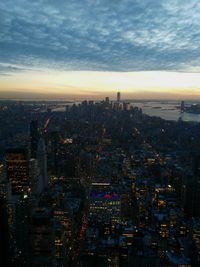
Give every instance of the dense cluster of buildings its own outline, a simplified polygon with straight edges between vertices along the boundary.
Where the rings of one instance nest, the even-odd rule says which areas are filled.
[[[0,109],[0,181],[0,259],[5,267],[32,267],[104,266],[113,267],[147,267],[200,266],[200,123],[167,121],[157,117],[150,117],[142,113],[142,110],[121,99],[119,91],[115,102],[106,97],[104,101],[84,101],[80,103],[72,104],[45,102],[0,102]],[[60,109],[61,104],[65,109]]]

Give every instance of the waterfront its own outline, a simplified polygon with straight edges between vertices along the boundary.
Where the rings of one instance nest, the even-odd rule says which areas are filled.
[[[180,106],[180,102],[170,101],[156,101],[152,102],[151,101],[147,102],[130,102],[136,107],[142,108],[143,112],[144,113],[150,116],[155,116],[160,117],[166,120],[171,120],[176,121],[180,118],[184,121],[191,121],[200,122],[200,114],[185,113],[187,112],[182,113],[179,111],[181,110],[176,107]],[[188,106],[189,105],[193,103],[187,102]]]
[[[135,107],[142,108],[143,113],[152,116],[160,117],[166,120],[178,121],[180,117],[183,121],[189,121],[200,122],[200,114],[195,114],[189,113],[183,112],[185,113],[181,113],[179,108],[178,107],[180,106],[180,102],[176,101],[129,101],[132,106]],[[65,111],[65,106],[62,102],[62,105],[60,105],[53,109],[53,111]],[[187,104],[185,105],[190,105],[194,103],[189,101],[185,103]],[[80,104],[82,102],[78,101],[73,102],[76,104]],[[74,103],[65,103],[68,105],[72,105]]]
[[[183,121],[200,122],[200,114],[190,113],[186,113],[188,112],[181,113],[179,108],[181,103],[181,101],[167,101],[163,100],[159,101],[137,100],[125,100],[125,102],[129,102],[133,107],[137,107],[142,109],[143,113],[152,116],[160,117],[165,120],[178,121],[180,117]],[[44,111],[47,104],[53,112],[64,112],[65,110],[66,105],[70,106],[74,104],[77,105],[81,104],[81,100],[73,100],[75,101],[66,100],[54,99],[53,101],[48,99],[44,99],[40,102],[44,105]],[[28,99],[21,101],[15,99],[3,100],[2,98],[1,102],[5,104],[6,103],[11,103],[14,101],[18,101],[25,104],[33,105],[38,101],[34,100]],[[199,101],[185,101],[185,105],[186,107],[191,105],[200,103]],[[97,100],[93,102],[98,102],[101,100]]]

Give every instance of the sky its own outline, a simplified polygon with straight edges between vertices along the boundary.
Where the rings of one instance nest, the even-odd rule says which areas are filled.
[[[200,99],[200,0],[52,0],[0,0],[0,98],[35,98],[39,97],[66,98],[101,98],[105,96],[115,97],[117,91],[120,91],[125,98],[148,99]]]

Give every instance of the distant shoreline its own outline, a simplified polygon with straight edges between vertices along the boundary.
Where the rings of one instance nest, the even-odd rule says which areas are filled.
[[[102,101],[105,99],[103,98],[98,99],[86,98],[76,98],[72,99],[56,98],[43,98],[40,97],[36,98],[0,98],[0,102],[6,102],[4,101],[11,102],[39,102],[37,103],[44,102],[50,102],[71,103],[85,101],[91,101],[89,100],[96,102]],[[177,100],[171,99],[173,100],[167,99],[165,100],[163,99],[122,99],[121,102],[141,103],[152,103],[154,102],[162,104],[173,103],[179,103],[182,101],[178,99]],[[194,103],[200,103],[200,100],[196,100],[186,99],[185,102]],[[110,101],[116,101],[116,99],[110,99]]]

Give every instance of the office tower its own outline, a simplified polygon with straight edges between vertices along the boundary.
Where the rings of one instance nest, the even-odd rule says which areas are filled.
[[[47,108],[47,114],[50,115],[51,115],[52,111],[52,109],[51,108]]]
[[[26,149],[22,149],[19,148],[15,149],[8,149],[6,152],[6,170],[7,178],[11,185],[11,191],[12,195],[27,194],[30,190],[29,166],[28,153]]]
[[[69,119],[70,115],[70,106],[68,105],[65,106],[65,111],[66,119]]]
[[[76,166],[77,168],[76,160],[75,156],[71,153],[66,153],[65,157],[64,166],[62,166],[63,171],[63,175],[66,177],[71,177],[69,178],[76,177]]]
[[[67,238],[64,226],[58,222],[59,223],[55,223],[54,229],[55,227],[55,255],[56,265],[59,266],[67,266],[68,257],[67,253],[69,245],[67,242]]]
[[[47,170],[47,158],[46,147],[45,142],[43,138],[40,138],[39,142],[38,143],[37,155],[38,165],[40,170],[41,178],[41,184],[42,190],[47,187],[48,183]]]
[[[36,120],[32,120],[30,124],[30,146],[31,154],[31,158],[36,158],[37,156],[37,149],[39,136],[38,131],[38,121]]]
[[[28,266],[29,260],[29,254],[28,239],[29,241],[27,224],[28,222],[28,216],[29,204],[28,200],[31,190],[31,179],[29,173],[29,164],[28,151],[25,149],[19,148],[17,149],[8,149],[6,152],[6,169],[7,179],[10,185],[11,189],[11,195],[8,195],[7,209],[8,213],[9,239],[10,238],[10,251],[11,266]]]
[[[26,194],[13,194],[7,196],[6,203],[6,211],[4,209],[4,215],[6,213],[4,219],[6,219],[6,227],[8,227],[8,234],[3,229],[3,234],[6,234],[6,239],[8,243],[9,240],[9,267],[22,266],[30,266],[29,261],[30,256],[29,235],[29,229],[28,225],[29,219],[29,214],[31,209],[35,204],[30,196]],[[0,222],[2,217],[0,213]],[[5,225],[5,220],[3,220],[3,221]],[[0,267],[1,265],[1,260],[0,261]],[[0,237],[2,235],[0,232]],[[0,258],[1,259],[1,254]],[[1,228],[0,231],[1,232]]]
[[[29,223],[30,213],[32,206],[31,199],[30,197],[25,195],[26,196],[19,196],[18,199],[16,198],[13,199],[13,210],[12,210],[14,222],[13,227],[11,227],[12,235],[12,245],[14,242],[14,252],[12,256],[14,262],[14,266],[30,266],[30,244],[29,227]]]
[[[109,97],[106,97],[105,100],[106,104],[108,105],[110,102]]]
[[[123,102],[123,110],[125,111],[130,110],[130,103],[126,102]]]
[[[9,249],[9,235],[8,220],[6,204],[6,199],[0,195],[0,264],[2,264],[1,266],[5,267],[9,267],[9,260],[10,256]]]
[[[200,168],[200,155],[196,153],[194,153],[193,160],[192,165],[193,163],[193,173],[197,178],[199,176]]]
[[[37,208],[32,211],[31,218],[30,231],[31,245],[32,265],[30,266],[37,267],[51,267],[55,266],[55,247],[54,243],[55,237],[54,231],[53,218],[51,210],[46,208]]]
[[[65,111],[68,112],[69,112],[70,108],[70,106],[68,105],[65,106]]]
[[[184,101],[181,101],[181,112],[184,112],[185,108],[185,104]]]
[[[200,218],[193,218],[192,221],[190,230],[192,235],[192,238],[194,242],[195,247],[193,249],[192,266],[200,266]]]
[[[120,92],[117,92],[117,102],[120,102],[121,98],[121,96]]]
[[[29,162],[29,174],[31,182],[31,189],[32,193],[37,194],[41,193],[42,189],[42,185],[40,183],[41,177],[37,159],[31,158]]]
[[[58,150],[60,137],[59,136],[59,132],[57,131],[52,131],[50,134],[50,154],[51,152],[49,161],[50,163],[51,171],[54,175],[58,175],[58,169],[59,157]]]
[[[103,222],[119,222],[121,218],[121,208],[120,195],[111,188],[110,183],[104,183],[99,182],[101,183],[92,183],[89,202],[90,203],[89,208],[89,213],[90,217],[95,219],[100,220]]]
[[[189,180],[186,186],[186,196],[185,209],[186,213],[192,217],[200,217],[200,209],[199,205],[200,201],[200,180],[196,179],[194,179],[190,181]]]

